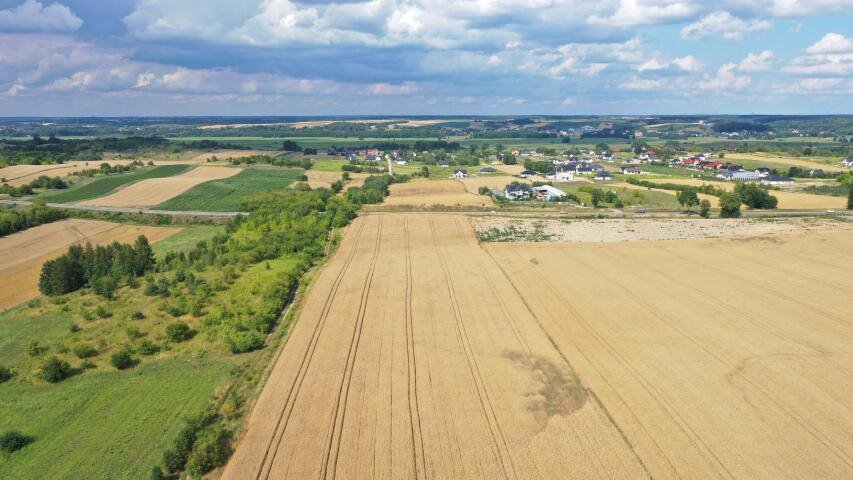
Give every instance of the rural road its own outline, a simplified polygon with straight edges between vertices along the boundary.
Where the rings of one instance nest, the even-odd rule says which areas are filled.
[[[195,211],[177,211],[114,207],[86,206],[67,204],[46,203],[48,206],[56,208],[76,210],[104,212],[113,213],[133,213],[157,215],[182,216],[228,217],[233,217],[241,215],[248,215],[244,212],[217,212]],[[0,204],[30,206],[32,202],[25,200],[0,200]]]

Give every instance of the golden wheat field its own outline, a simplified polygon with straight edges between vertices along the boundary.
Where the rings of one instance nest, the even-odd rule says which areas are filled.
[[[850,170],[840,166],[841,158],[833,159],[818,157],[815,159],[797,157],[783,156],[765,153],[731,153],[726,155],[726,160],[739,161],[737,160],[764,161],[770,163],[788,166],[796,166],[806,168],[817,168],[826,171],[841,171]]]
[[[606,243],[479,244],[466,216],[435,214],[374,214],[358,218],[349,228],[339,250],[311,288],[296,326],[281,352],[223,477],[227,479],[307,478],[620,478],[849,478],[853,472],[853,346],[853,275],[853,230],[792,230],[747,237]]]
[[[527,303],[537,319],[589,389],[595,393],[654,478],[802,478],[841,479],[853,476],[853,316],[853,275],[853,231],[770,235],[748,238],[594,244],[488,244],[486,250]]]
[[[223,474],[225,479],[312,478],[438,478],[442,479],[647,478],[648,473],[600,404],[580,383],[563,353],[556,349],[499,267],[478,244],[467,218],[453,215],[363,215],[350,226],[338,252],[313,285],[300,316],[256,404],[243,437]]]
[[[449,179],[445,180],[431,180],[417,181],[390,185],[391,196],[387,197],[382,205],[393,207],[429,207],[437,205],[450,206],[489,206],[494,205],[490,197],[473,194],[466,190],[466,186],[459,180]]]
[[[80,243],[107,244],[115,241],[131,243],[140,235],[145,235],[152,243],[175,234],[180,229],[172,228],[126,225],[93,220],[69,219],[35,227],[4,237],[0,238],[0,312],[37,296],[38,292],[37,284],[42,264],[46,261],[65,253],[70,245]]]
[[[219,161],[227,160],[233,158],[241,158],[260,155],[274,155],[280,152],[271,151],[251,150],[235,150],[219,150],[202,153],[194,156],[184,161],[173,162],[176,163],[202,164],[212,160],[214,156]]]
[[[209,166],[200,166],[182,174],[168,177],[143,180],[129,185],[115,192],[105,196],[76,203],[76,205],[114,207],[138,207],[142,208],[157,205],[181,194],[199,184],[209,181],[227,178],[237,174],[242,170],[238,168]]]
[[[17,165],[0,168],[0,178],[5,178],[8,184],[15,187],[30,183],[41,176],[58,177],[64,178],[75,172],[86,169],[97,169],[101,164],[106,163],[113,165],[124,165],[130,163],[130,160],[105,160],[86,162],[78,161],[59,164],[39,165]]]

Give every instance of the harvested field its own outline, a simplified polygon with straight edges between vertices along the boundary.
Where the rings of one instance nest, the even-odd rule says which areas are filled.
[[[227,178],[242,172],[239,168],[207,166],[200,166],[183,174],[170,177],[144,180],[130,185],[106,196],[79,202],[78,205],[116,207],[137,207],[144,208],[160,204],[187,191],[195,186],[208,181]]]
[[[844,209],[846,206],[846,198],[795,192],[779,191],[770,191],[771,195],[776,196],[779,202],[778,209]],[[704,184],[709,184],[730,191],[734,190],[735,182],[709,182],[696,179],[675,178],[671,179],[660,180],[660,183],[671,183],[683,185],[691,185],[700,186]],[[714,207],[719,207],[719,198],[711,196],[706,196],[703,198],[708,198]]]
[[[496,230],[508,233],[495,237],[505,242],[514,236],[510,233],[532,232],[538,229],[542,237],[554,242],[576,242],[587,243],[618,242],[644,240],[683,240],[688,239],[732,237],[746,238],[781,233],[831,231],[853,231],[853,223],[842,223],[835,221],[809,218],[774,221],[741,218],[737,219],[663,219],[651,218],[629,219],[567,219],[563,220],[545,219],[527,219],[487,216],[471,217],[471,221],[478,234],[493,234]],[[527,239],[531,235],[520,235]]]
[[[853,357],[853,296],[848,294],[853,288],[853,232],[848,231],[772,234],[749,238],[591,244],[487,244],[485,249],[531,308],[536,318],[588,388],[595,393],[654,478],[799,478],[846,479],[853,473],[853,409],[851,405]]]
[[[425,180],[391,185],[390,190],[391,194],[382,205],[393,207],[401,206],[420,207],[428,207],[436,205],[451,206],[491,206],[493,203],[490,197],[469,193],[463,183],[457,180]]]
[[[301,314],[255,406],[246,431],[223,474],[224,479],[309,478],[648,478],[648,474],[598,401],[581,384],[563,355],[556,349],[495,262],[478,245],[466,218],[449,215],[371,215],[358,218],[349,228],[338,252],[314,283]]]
[[[218,150],[216,151],[206,152],[195,156],[185,161],[181,161],[178,163],[202,164],[207,163],[209,159],[215,156],[219,160],[226,160],[232,158],[241,158],[258,155],[275,155],[281,152],[274,151],[252,150]]]
[[[499,162],[491,165],[493,167],[497,170],[511,175],[518,175],[526,169],[521,165],[515,164],[517,165],[505,165]]]
[[[67,162],[62,164],[42,165],[18,165],[0,168],[0,178],[5,178],[8,184],[15,187],[30,183],[41,176],[58,177],[64,178],[74,172],[87,169],[97,169],[101,164],[106,163],[113,165],[125,165],[131,162],[130,160],[106,160],[102,161],[80,162]]]
[[[70,245],[77,243],[107,244],[113,241],[132,242],[140,235],[146,235],[152,243],[177,233],[181,229],[171,228],[125,225],[93,220],[69,219],[31,228],[24,231],[0,238],[0,310],[4,310],[23,302],[38,295],[37,285],[40,271],[43,263],[64,253]]]
[[[791,157],[758,153],[751,154],[745,153],[731,153],[726,155],[725,159],[734,161],[743,160],[765,162],[788,166],[797,166],[805,168],[818,168],[827,171],[843,171],[846,169],[840,166],[841,158],[832,159],[830,164],[830,159],[823,159],[823,161],[816,160],[810,160],[806,158]]]
[[[493,189],[503,190],[507,184],[513,181],[517,181],[523,183],[531,183],[530,180],[514,178],[503,175],[492,176],[484,175],[483,176],[473,177],[469,177],[459,180],[465,185],[466,189],[469,193],[478,194],[478,189],[483,186]]]

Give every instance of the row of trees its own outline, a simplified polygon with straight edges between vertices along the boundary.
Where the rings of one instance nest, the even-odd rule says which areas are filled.
[[[154,268],[156,261],[147,237],[140,235],[133,245],[114,242],[108,246],[76,245],[71,246],[66,254],[47,262],[43,265],[39,280],[39,289],[43,294],[52,296],[66,294],[87,286],[92,287],[98,294],[111,299],[121,280],[133,279],[146,273]]]
[[[248,165],[257,164],[267,164],[282,167],[288,167],[301,168],[305,170],[310,170],[313,166],[313,161],[308,158],[293,158],[283,155],[273,157],[268,155],[252,155],[247,157],[233,158],[229,160],[232,165],[239,165],[244,164]]]
[[[45,189],[64,189],[69,186],[64,180],[59,177],[41,176],[31,182],[15,187],[7,183],[5,178],[0,179],[0,194],[6,194],[15,197],[20,197],[34,194],[36,188]]]
[[[63,210],[47,207],[44,202],[39,201],[27,208],[23,209],[19,209],[12,207],[0,207],[0,237],[36,226],[67,218],[68,214]]]

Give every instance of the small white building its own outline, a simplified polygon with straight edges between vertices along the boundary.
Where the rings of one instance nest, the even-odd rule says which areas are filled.
[[[853,157],[848,157],[844,159],[843,159],[841,163],[842,166],[851,167],[853,167]]]
[[[773,175],[768,176],[764,177],[760,180],[762,184],[769,185],[776,185],[791,184],[795,183],[793,179],[789,177]]]
[[[467,170],[463,169],[458,169],[454,171],[453,177],[456,178],[464,178],[468,176],[467,174]]]
[[[533,187],[533,191],[537,198],[544,200],[549,201],[555,200],[566,196],[566,193],[563,191],[550,185],[542,185],[540,186]]]

